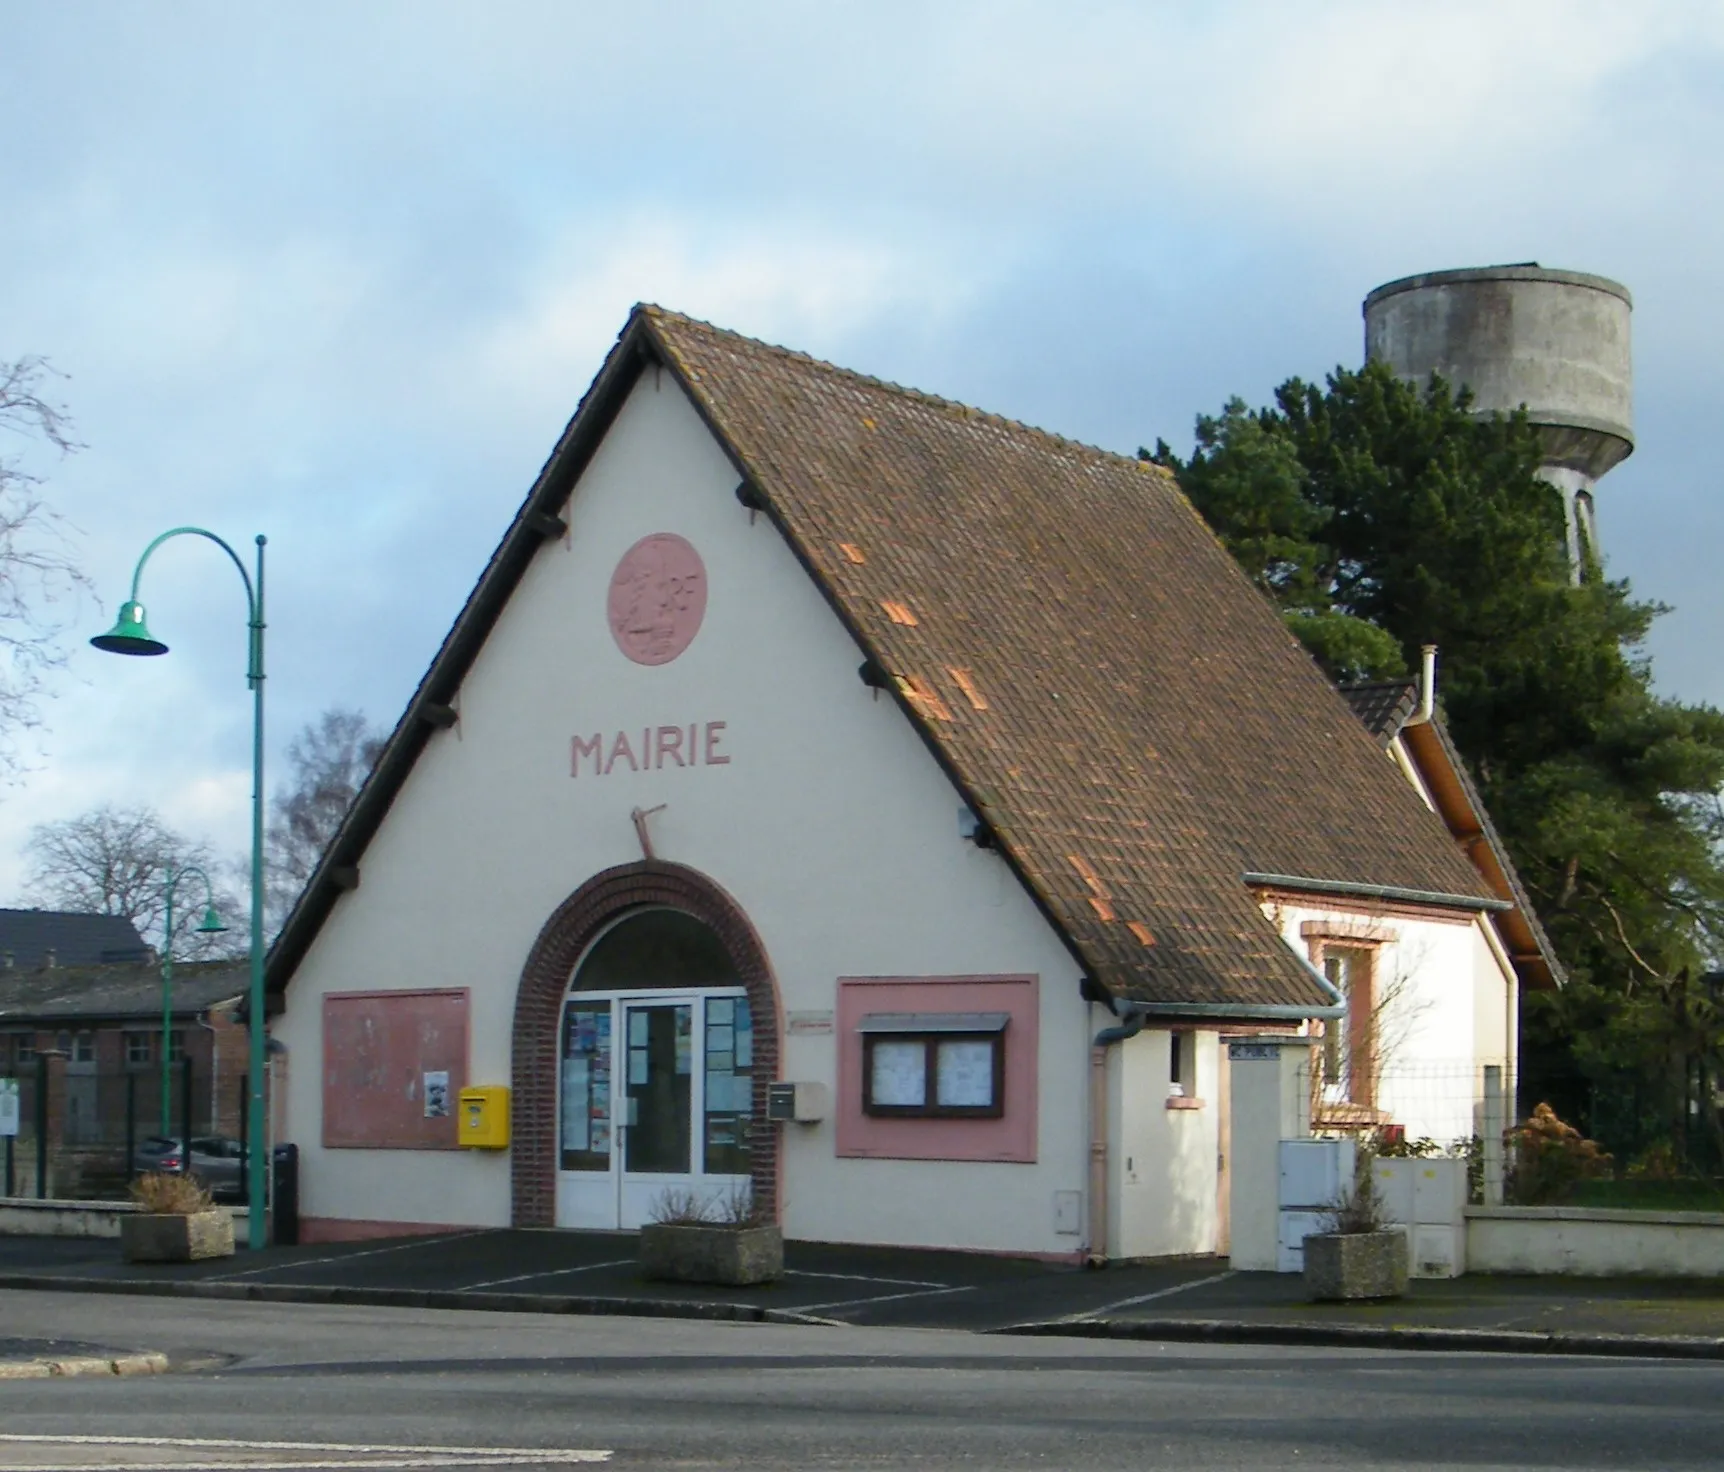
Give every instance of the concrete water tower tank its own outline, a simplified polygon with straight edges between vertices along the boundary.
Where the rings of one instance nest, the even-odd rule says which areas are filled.
[[[1471,388],[1477,413],[1509,413],[1525,404],[1545,452],[1541,475],[1563,493],[1571,574],[1579,581],[1583,542],[1599,555],[1592,497],[1597,480],[1632,452],[1631,295],[1621,284],[1596,276],[1527,264],[1426,273],[1380,285],[1365,298],[1366,359],[1386,363],[1398,376],[1422,386],[1434,372],[1454,386]]]

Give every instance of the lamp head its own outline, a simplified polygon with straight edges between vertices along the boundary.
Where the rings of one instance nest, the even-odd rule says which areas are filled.
[[[203,934],[224,933],[228,928],[222,920],[212,903],[206,910],[202,920],[196,928],[196,933]]]
[[[151,635],[145,623],[145,610],[141,603],[129,600],[121,605],[115,626],[108,633],[92,638],[89,642],[96,648],[112,653],[140,656],[152,656],[168,653],[168,647]]]

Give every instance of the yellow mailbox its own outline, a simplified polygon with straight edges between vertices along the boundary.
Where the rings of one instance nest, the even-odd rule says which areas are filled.
[[[504,1086],[477,1086],[462,1089],[459,1094],[458,1143],[461,1147],[484,1149],[506,1149],[510,1142],[510,1122],[509,1089]]]

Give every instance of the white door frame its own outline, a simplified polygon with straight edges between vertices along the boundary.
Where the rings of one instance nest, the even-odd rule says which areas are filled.
[[[665,1190],[690,1190],[704,1203],[714,1206],[739,1187],[749,1188],[749,1175],[706,1174],[706,1002],[723,997],[748,1001],[744,987],[730,986],[699,988],[649,988],[607,992],[569,990],[558,1013],[558,1030],[556,1223],[559,1227],[595,1230],[636,1230],[648,1217]],[[629,1008],[688,1006],[691,1010],[688,1173],[629,1172],[623,1167],[626,1159],[628,1046],[626,1032]],[[563,1086],[564,1030],[571,1005],[595,1010],[609,1004],[609,1107],[608,1170],[567,1171],[562,1168],[564,1113]]]

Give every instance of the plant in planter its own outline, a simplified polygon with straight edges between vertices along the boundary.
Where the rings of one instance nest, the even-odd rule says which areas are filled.
[[[640,1265],[645,1278],[669,1281],[744,1286],[777,1280],[783,1274],[783,1242],[780,1228],[763,1220],[746,1187],[737,1187],[717,1203],[703,1202],[693,1191],[669,1189],[662,1193],[651,1208],[652,1221],[641,1228]]]
[[[1353,1187],[1338,1197],[1327,1210],[1324,1231],[1303,1239],[1304,1279],[1309,1297],[1315,1301],[1397,1298],[1405,1294],[1409,1275],[1408,1239],[1405,1230],[1386,1221],[1369,1153],[1361,1151],[1357,1162]]]
[[[235,1248],[231,1213],[216,1207],[207,1190],[194,1178],[182,1174],[152,1173],[141,1176],[130,1189],[137,1210],[120,1218],[122,1254],[128,1262],[181,1262],[233,1255]]]

